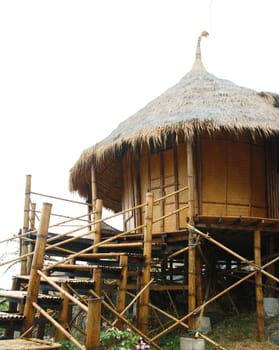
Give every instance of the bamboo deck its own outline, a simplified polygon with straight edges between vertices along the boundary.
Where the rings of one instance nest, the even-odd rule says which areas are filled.
[[[0,350],[30,350],[42,350],[49,349],[47,350],[54,349],[61,349],[61,345],[60,344],[36,339],[11,339],[7,340],[0,340]]]

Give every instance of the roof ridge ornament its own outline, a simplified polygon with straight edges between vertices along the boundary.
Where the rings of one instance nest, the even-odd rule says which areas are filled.
[[[201,52],[200,45],[202,37],[206,37],[210,34],[206,31],[203,31],[198,38],[196,52],[195,61],[192,68],[192,71],[196,71],[205,70],[205,68],[202,62],[201,57]]]

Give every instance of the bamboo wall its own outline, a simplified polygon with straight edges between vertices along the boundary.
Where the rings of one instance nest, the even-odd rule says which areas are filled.
[[[221,133],[213,136],[206,134],[199,136],[193,144],[194,172],[195,176],[194,183],[194,214],[221,216],[243,216],[266,217],[272,212],[268,207],[268,201],[273,203],[273,209],[272,213],[278,215],[278,175],[272,167],[274,155],[269,160],[269,180],[267,180],[266,168],[267,160],[264,139],[253,139],[247,134],[236,136],[226,133]],[[188,185],[189,176],[187,166],[187,144],[182,142],[177,144],[173,144],[166,149],[153,151],[148,145],[143,145],[139,151],[129,150],[123,158],[123,179],[124,185],[123,208],[128,208],[144,202],[146,193],[150,191],[154,193],[154,200]],[[188,203],[189,192],[185,191],[177,195],[169,197],[163,202],[154,204],[154,217],[158,218]],[[185,227],[185,220],[188,214],[186,209],[180,213],[167,218],[163,221],[154,224],[153,229],[157,232],[163,232],[174,231]],[[128,213],[125,217],[126,229],[139,225],[143,222],[144,212],[138,209],[136,213]],[[267,182],[269,182],[269,193],[267,189]]]
[[[279,218],[279,138],[275,138],[268,141],[266,149],[267,158],[266,167],[267,171],[268,205],[268,213],[269,217],[275,218]]]
[[[228,216],[248,216],[267,217],[266,168],[265,149],[263,140],[251,140],[250,135],[242,135],[238,137],[223,133],[213,138],[205,135],[201,140],[201,172],[200,187],[201,214],[205,215]]]
[[[125,208],[131,207],[144,202],[146,193],[150,191],[154,193],[154,201],[158,198],[173,192],[182,187],[187,186],[187,152],[185,144],[178,144],[178,145],[165,151],[151,153],[147,146],[143,146],[140,155],[133,151],[128,151],[123,160],[123,170],[124,190],[123,203]],[[188,199],[188,194],[186,190],[177,195],[169,197],[163,202],[154,203],[154,217],[158,218],[186,204]],[[186,209],[179,213],[153,225],[154,231],[160,232],[173,231],[185,226],[185,218],[187,215]],[[126,224],[126,228],[131,228],[143,222],[144,214],[144,210],[133,215],[127,214],[124,219]],[[137,171],[132,171],[136,169],[137,167]]]

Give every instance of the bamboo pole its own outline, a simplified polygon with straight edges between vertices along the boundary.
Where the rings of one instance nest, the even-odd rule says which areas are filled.
[[[264,327],[264,313],[263,300],[262,279],[262,273],[258,270],[255,275],[256,293],[256,301],[257,323],[257,335],[258,341],[262,342],[265,340]],[[255,263],[259,266],[261,266],[261,231],[257,229],[254,233],[254,255]]]
[[[68,332],[62,327],[61,327],[59,323],[54,319],[43,309],[35,302],[32,302],[32,307],[38,311],[40,313],[49,321],[58,329],[65,334],[65,335],[78,349],[83,350],[84,350],[84,347]],[[27,335],[26,335],[24,336],[29,336]]]
[[[25,192],[24,211],[23,229],[22,231],[23,235],[29,231],[29,209],[30,203],[31,183],[31,175],[27,175],[26,178]],[[28,253],[28,247],[25,239],[23,237],[20,242],[20,255],[23,256]],[[27,274],[27,258],[23,258],[21,261],[21,266],[20,271],[21,275]]]
[[[185,247],[175,252],[168,256],[168,259],[171,259],[176,256],[189,250],[189,246],[188,246],[186,247]]]
[[[66,294],[62,294],[61,292],[62,300],[63,298],[62,305],[61,310],[60,310],[58,318],[59,324],[64,328],[62,329],[66,329],[68,326],[70,319],[69,315],[70,307],[69,299]],[[67,338],[64,332],[62,332],[60,328],[57,328],[56,331],[56,335],[55,340],[58,341],[64,340]],[[68,292],[68,288],[66,283],[62,283],[61,286],[62,289]]]
[[[144,248],[145,264],[143,269],[142,282],[142,287],[149,283],[150,279],[150,273],[152,254],[152,231],[153,209],[153,193],[147,193],[146,198],[147,206],[145,216],[145,222],[146,224],[144,232]],[[147,334],[148,328],[148,310],[149,296],[150,288],[147,288],[141,296],[139,305],[138,326],[142,333]]]
[[[194,182],[195,184],[194,177],[194,169],[193,150],[193,146],[191,141],[187,141],[187,171],[188,189],[189,187],[188,194],[188,200],[189,208],[187,221],[191,224],[193,224],[194,212],[194,197],[195,189]]]
[[[35,310],[33,306],[32,307],[32,302],[37,301],[39,291],[40,283],[40,276],[37,272],[42,269],[43,265],[45,250],[46,242],[48,233],[48,229],[52,205],[48,203],[44,203],[43,206],[42,215],[38,232],[33,259],[31,272],[30,279],[27,292],[26,303],[24,309],[24,313],[25,319],[24,328],[25,330],[29,328],[33,325],[35,316]],[[30,332],[26,336],[30,338],[31,334]]]
[[[101,321],[101,299],[99,298],[95,298],[89,297],[88,300],[88,314],[86,332],[86,350],[97,350],[101,349],[100,344]]]
[[[195,309],[196,305],[196,268],[195,270],[196,264],[195,257],[196,253],[195,244],[195,234],[193,230],[189,230],[188,243],[189,248],[188,255],[188,313],[192,312]],[[188,322],[190,331],[195,329],[195,320],[194,315],[191,315]]]
[[[120,266],[122,267],[119,287],[117,295],[117,304],[116,308],[119,313],[121,313],[125,307],[126,301],[126,289],[127,285],[128,267],[128,256],[120,256]],[[117,320],[116,325],[117,328],[121,328],[122,324],[121,320]]]
[[[30,226],[31,232],[34,231],[35,231],[35,227],[36,209],[36,203],[31,203],[31,209],[32,207],[31,214],[31,219]],[[30,274],[31,272],[32,259],[32,255],[28,255],[30,256],[27,256],[27,274]],[[32,253],[33,247],[33,246],[32,242],[28,242],[28,246],[27,251],[28,253]]]
[[[202,261],[200,253],[197,250],[196,253],[196,285],[197,303],[199,305],[201,305],[203,301],[203,297],[202,278]]]
[[[101,237],[102,233],[101,231],[102,223],[101,218],[102,220],[102,208],[103,204],[102,200],[98,199],[96,199],[95,204],[96,208],[95,213],[95,217],[94,219],[98,222],[94,224],[95,233],[94,238],[94,244],[93,253],[97,253],[99,248],[95,245],[100,243],[101,241]],[[101,286],[102,272],[100,268],[95,268],[93,271],[93,280],[95,284],[94,289],[99,296],[100,296],[101,290]]]

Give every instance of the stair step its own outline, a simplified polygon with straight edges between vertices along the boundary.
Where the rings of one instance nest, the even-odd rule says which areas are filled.
[[[22,291],[12,290],[14,291],[6,290],[0,290],[0,296],[3,297],[12,302],[16,302],[18,303],[25,304],[27,295],[27,291]],[[39,294],[38,297],[38,304],[43,307],[47,307],[52,308],[50,307],[55,306],[56,308],[60,305],[63,300],[61,297],[46,295],[48,294]]]
[[[21,314],[16,313],[0,312],[0,326],[1,328],[5,328],[10,327],[16,330],[21,330],[23,323],[25,319],[25,316]],[[0,348],[1,350],[1,346]]]
[[[31,339],[10,339],[0,340],[0,350],[24,350],[28,349],[33,350],[42,350],[61,349],[61,344],[56,343],[33,338],[29,338]]]

